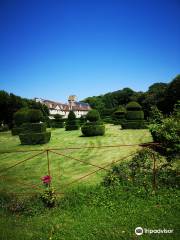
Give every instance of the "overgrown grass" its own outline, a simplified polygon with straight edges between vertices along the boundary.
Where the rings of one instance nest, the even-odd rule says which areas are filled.
[[[0,189],[1,193],[0,226],[0,239],[5,240],[35,240],[39,239],[48,240],[100,240],[139,239],[178,239],[179,219],[179,207],[178,203],[179,191],[171,189],[161,189],[155,194],[147,194],[142,190],[128,186],[118,185],[120,186],[106,188],[100,185],[102,178],[106,172],[103,171],[88,178],[88,180],[77,183],[68,188],[62,187],[76,178],[96,169],[95,167],[87,166],[84,164],[50,153],[51,174],[53,178],[53,184],[59,192],[64,191],[65,195],[59,195],[57,207],[50,209],[45,208],[39,198],[39,191],[29,188],[33,184],[37,184],[41,187],[40,177],[47,173],[47,163],[45,155],[28,161],[6,172],[6,178],[1,183]],[[61,147],[96,146],[126,144],[133,144],[152,141],[148,130],[126,130],[120,131],[117,126],[113,126],[107,125],[106,135],[102,137],[94,137],[90,138],[80,137],[80,131],[66,132],[62,129],[52,131],[52,138],[50,143],[42,146],[21,146],[17,137],[12,137],[9,132],[0,134],[0,148],[1,152],[6,150],[35,149],[40,149]],[[80,150],[59,151],[59,152],[99,165],[104,165],[129,154],[139,149],[139,147],[135,146],[133,147],[123,147],[108,149],[88,149],[84,148]],[[10,154],[0,154],[0,171],[4,168],[24,159],[32,154],[26,153],[12,153]],[[174,229],[174,234],[157,234],[151,235],[145,234],[137,238],[133,230],[139,226],[151,229]],[[8,193],[9,192],[27,193],[24,195],[16,196]],[[29,190],[37,195],[32,196],[28,195]],[[19,181],[31,185],[29,186],[23,185]]]

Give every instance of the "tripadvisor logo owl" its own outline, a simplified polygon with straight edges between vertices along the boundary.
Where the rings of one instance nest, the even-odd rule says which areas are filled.
[[[135,234],[138,235],[142,235],[143,233],[143,228],[141,227],[136,227],[135,230]]]

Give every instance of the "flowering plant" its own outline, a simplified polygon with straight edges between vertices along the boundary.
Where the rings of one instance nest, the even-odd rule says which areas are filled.
[[[41,179],[44,185],[45,184],[46,186],[50,185],[52,177],[48,175],[44,176],[41,178]]]
[[[46,176],[41,177],[41,179],[43,183],[46,188],[42,194],[41,193],[41,198],[45,205],[50,208],[51,207],[55,206],[56,198],[55,188],[51,187],[50,186],[50,185],[52,178],[50,175],[46,175]]]

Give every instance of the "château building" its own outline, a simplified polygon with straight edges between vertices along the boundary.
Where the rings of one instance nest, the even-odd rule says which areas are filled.
[[[68,103],[62,103],[49,100],[47,100],[40,98],[35,98],[35,101],[46,105],[49,109],[49,110],[51,117],[56,114],[60,114],[63,118],[67,118],[70,111],[72,110],[75,114],[77,118],[80,118],[81,116],[85,116],[91,108],[88,103],[80,102],[77,101],[77,99],[76,95],[70,95],[68,99]]]

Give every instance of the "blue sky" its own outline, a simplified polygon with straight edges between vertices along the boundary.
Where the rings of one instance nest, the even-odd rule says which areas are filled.
[[[68,95],[75,94],[81,99],[90,96],[97,95],[127,87],[137,90],[146,91],[153,82],[170,82],[180,71],[180,0],[58,0],[0,0],[0,89],[8,91],[27,98],[40,97],[53,100],[66,101]]]

